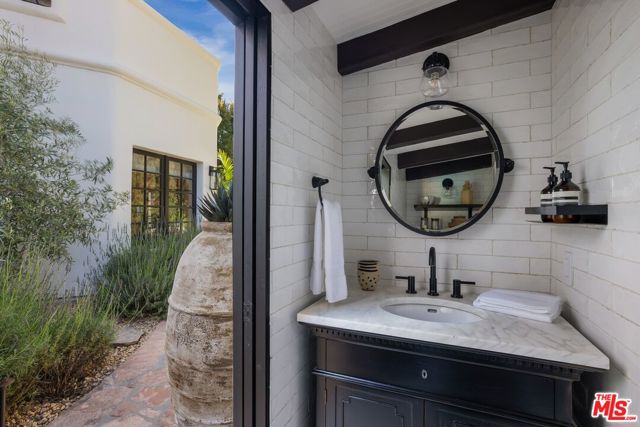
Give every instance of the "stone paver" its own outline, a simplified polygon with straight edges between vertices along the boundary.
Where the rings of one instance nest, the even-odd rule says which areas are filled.
[[[170,389],[167,376],[166,360],[164,351],[165,333],[165,323],[161,322],[151,333],[143,345],[97,387],[54,420],[48,427],[175,427],[175,420],[170,398]]]
[[[140,340],[144,333],[136,328],[126,325],[121,328],[112,342],[112,345],[117,346],[128,346],[136,344]]]

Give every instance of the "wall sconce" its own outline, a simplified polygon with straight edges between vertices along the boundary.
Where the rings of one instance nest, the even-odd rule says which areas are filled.
[[[427,57],[422,67],[423,73],[423,77],[421,85],[421,90],[425,97],[440,97],[447,93],[449,88],[449,83],[447,75],[450,64],[449,58],[444,54],[438,52],[434,52]]]
[[[216,190],[218,187],[219,182],[220,168],[215,167],[213,166],[209,166],[209,188],[212,190]]]

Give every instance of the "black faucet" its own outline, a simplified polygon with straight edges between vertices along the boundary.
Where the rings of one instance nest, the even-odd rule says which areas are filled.
[[[452,298],[459,298],[457,299],[463,298],[463,296],[461,292],[461,286],[462,284],[469,285],[475,285],[476,283],[477,282],[468,281],[464,281],[456,279],[454,279],[453,282],[453,292],[451,295]]]
[[[430,269],[429,288],[428,295],[433,296],[438,296],[439,294],[437,290],[436,266],[436,251],[434,247],[431,247],[429,251],[429,261],[428,259]]]
[[[403,279],[408,281],[408,287],[406,293],[411,294],[415,294],[417,293],[415,285],[415,276],[396,276],[396,279]]]

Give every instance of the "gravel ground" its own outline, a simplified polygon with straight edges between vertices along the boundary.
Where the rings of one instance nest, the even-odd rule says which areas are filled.
[[[52,421],[65,409],[81,398],[96,386],[130,355],[146,340],[148,334],[160,321],[154,318],[132,321],[130,325],[146,333],[139,342],[132,346],[112,348],[109,354],[92,375],[88,377],[72,392],[71,396],[64,398],[45,397],[21,407],[9,415],[6,427],[45,427]]]

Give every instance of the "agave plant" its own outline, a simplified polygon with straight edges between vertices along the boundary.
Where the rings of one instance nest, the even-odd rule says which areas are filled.
[[[198,205],[198,209],[205,219],[214,222],[232,222],[232,185],[230,182],[228,190],[224,186],[220,186],[217,191],[211,191],[202,197]]]

